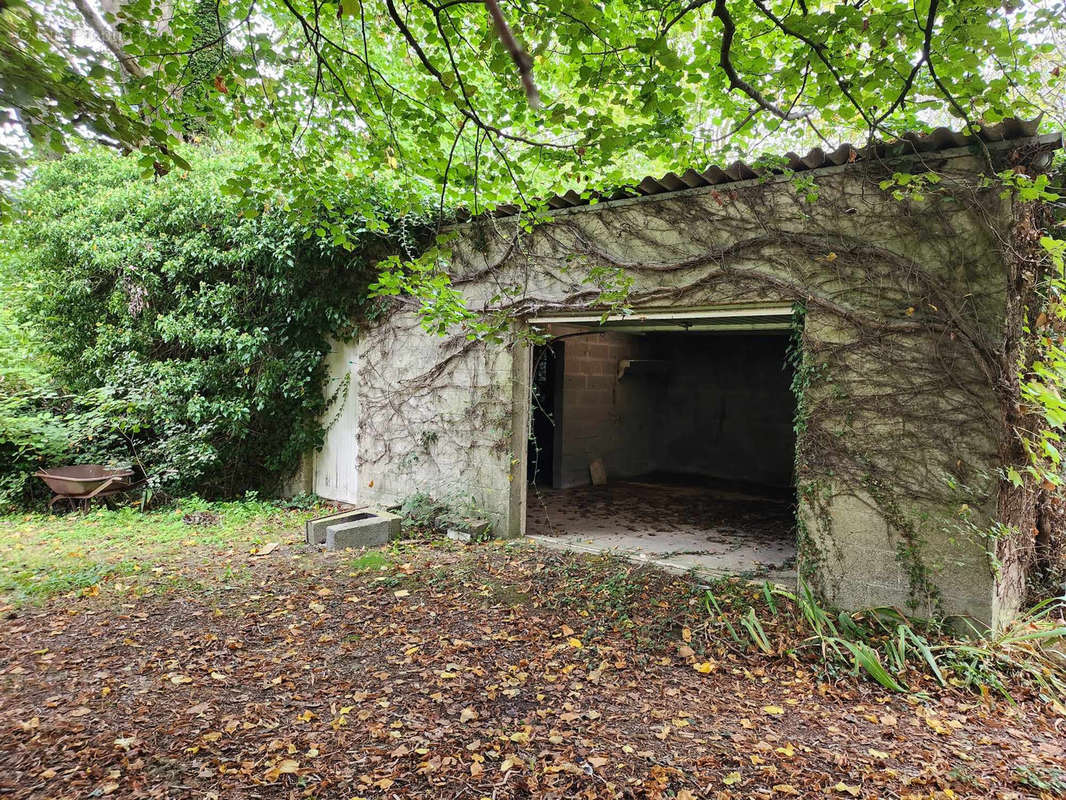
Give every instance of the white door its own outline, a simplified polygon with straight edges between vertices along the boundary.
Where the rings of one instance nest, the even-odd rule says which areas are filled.
[[[314,477],[314,492],[320,496],[332,500],[350,503],[356,503],[358,482],[357,467],[357,432],[358,410],[356,387],[357,375],[357,347],[355,342],[348,343],[334,342],[332,350],[326,361],[329,373],[325,396],[333,400],[326,412],[324,423],[327,428],[323,448],[315,454]]]

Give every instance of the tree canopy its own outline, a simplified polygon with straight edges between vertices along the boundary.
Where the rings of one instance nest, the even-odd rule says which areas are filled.
[[[61,152],[83,137],[139,153],[141,170],[149,175],[187,166],[178,143],[213,131],[257,139],[261,162],[230,183],[249,209],[309,205],[321,183],[386,173],[416,195],[437,194],[444,205],[464,204],[472,208],[591,183],[610,187],[647,170],[672,168],[788,142],[790,146],[898,136],[904,131],[948,122],[961,128],[1050,111],[1049,124],[1061,124],[1064,3],[965,0],[407,0],[0,0],[0,108],[38,147]],[[13,177],[21,138],[8,135],[2,161]]]

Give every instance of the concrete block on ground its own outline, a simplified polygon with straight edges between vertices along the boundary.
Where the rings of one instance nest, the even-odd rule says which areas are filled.
[[[400,536],[401,519],[398,515],[376,510],[364,510],[350,520],[329,525],[326,530],[325,548],[330,550],[350,548],[364,548],[377,547],[387,544],[390,539]]]
[[[365,513],[367,505],[362,505],[354,508],[317,518],[308,520],[305,525],[305,542],[312,545],[322,545],[326,543],[326,531],[329,526],[349,521],[359,515]]]
[[[449,528],[446,533],[447,538],[451,540],[466,543],[483,541],[492,538],[492,524],[487,520],[473,519],[463,521],[466,523],[461,527]]]

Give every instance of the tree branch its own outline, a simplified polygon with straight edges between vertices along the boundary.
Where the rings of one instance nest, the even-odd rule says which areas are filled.
[[[508,52],[518,69],[528,102],[531,107],[536,109],[542,107],[539,93],[532,76],[532,59],[518,43],[506,21],[498,4],[497,0],[484,0],[485,5],[494,24],[498,38]]]
[[[913,83],[923,64],[927,62],[930,56],[932,37],[938,11],[939,0],[930,0],[926,21],[923,31],[924,35],[921,55],[906,78],[900,92],[895,100],[890,106],[875,122],[879,125],[886,119],[904,102],[912,87]]]
[[[858,112],[862,118],[873,131],[880,127],[878,123],[870,117],[866,110],[855,98],[848,87],[847,83],[826,55],[826,44],[814,40],[800,32],[791,28],[779,17],[770,10],[762,0],[753,0],[754,4],[764,16],[774,24],[783,33],[806,44],[816,55],[833,77],[841,92]]]
[[[111,51],[126,72],[131,76],[137,78],[144,78],[147,74],[140,66],[118,43],[118,33],[107,24],[94,9],[88,4],[87,0],[73,0],[75,6],[87,23],[107,49]]]
[[[537,141],[518,135],[509,133],[482,120],[474,109],[469,97],[464,91],[464,105],[456,104],[459,111],[476,125],[488,133],[494,134],[500,138],[517,142],[535,147],[544,147],[558,149],[573,149],[574,145],[542,141]],[[386,7],[390,17],[422,65],[445,90],[450,90],[451,86],[442,73],[429,59],[423,48],[400,16],[392,0],[386,0]]]
[[[786,111],[767,99],[756,89],[740,77],[732,63],[730,50],[736,31],[736,27],[731,15],[726,7],[725,0],[714,0],[713,16],[721,20],[723,27],[719,64],[730,81],[730,90],[739,89],[763,109],[783,120],[796,120],[805,118],[809,116],[809,112]]]

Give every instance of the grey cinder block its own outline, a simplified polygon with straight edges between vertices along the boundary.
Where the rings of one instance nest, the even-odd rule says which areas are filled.
[[[305,539],[308,544],[315,545],[323,545],[326,541],[326,531],[329,526],[350,521],[366,513],[367,505],[362,506],[309,520],[305,523]]]
[[[483,541],[492,537],[492,525],[490,521],[479,519],[466,519],[462,527],[450,528],[445,532],[448,539],[464,543]]]
[[[397,515],[382,511],[372,510],[365,510],[351,519],[330,525],[326,528],[325,545],[326,549],[363,548],[377,547],[387,544],[390,539],[399,537],[401,526],[401,518]]]

